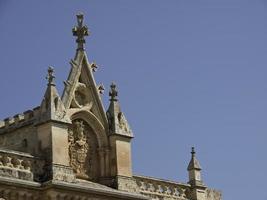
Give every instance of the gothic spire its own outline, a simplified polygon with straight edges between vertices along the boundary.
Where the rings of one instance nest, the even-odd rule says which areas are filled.
[[[132,138],[133,136],[133,134],[127,121],[126,118],[121,110],[117,96],[118,96],[118,92],[116,86],[117,85],[113,82],[110,86],[110,90],[109,94],[110,98],[110,104],[107,113],[107,118],[108,118],[110,134],[115,134],[124,136]]]
[[[191,159],[187,169],[189,170],[187,171],[196,169],[198,170],[201,170],[201,167],[197,159],[196,158],[195,153],[196,155],[195,149],[193,146],[191,149]]]
[[[84,18],[83,14],[77,14],[77,25],[72,29],[73,35],[77,37],[76,41],[77,43],[77,48],[75,56],[70,62],[71,68],[69,75],[66,81],[62,97],[62,101],[66,109],[72,109],[71,113],[82,109],[87,111],[96,116],[103,126],[103,127],[108,128],[108,123],[107,121],[105,109],[102,102],[101,95],[104,90],[104,86],[96,84],[93,72],[95,72],[98,66],[95,62],[90,63],[85,50],[84,51],[85,36],[89,36],[89,31],[87,27],[83,22]]]
[[[189,177],[189,184],[193,187],[197,186],[204,187],[204,185],[201,176],[201,167],[195,155],[196,153],[194,147],[192,147],[191,155],[191,159],[189,164],[187,168]]]
[[[86,42],[84,37],[89,35],[89,31],[87,26],[85,25],[83,25],[83,20],[84,18],[82,13],[80,13],[76,15],[77,17],[77,26],[76,26],[72,29],[73,35],[77,37],[76,41],[78,45],[77,48],[77,50],[79,50],[83,51],[84,49],[84,43]]]
[[[110,99],[110,101],[117,101],[118,99],[117,100],[118,92],[116,88],[116,85],[113,81],[112,84],[110,85],[110,89],[111,88],[109,93]]]
[[[48,70],[48,74],[47,74],[46,78],[48,82],[48,84],[46,85],[51,86],[55,86],[54,80],[55,78],[54,74],[54,70],[52,66],[49,66]]]
[[[45,94],[41,103],[41,108],[40,123],[53,120],[54,121],[59,121],[65,123],[70,123],[70,119],[66,116],[66,111],[64,106],[59,95],[55,86],[54,79],[55,79],[53,66],[52,68],[51,65],[48,69],[48,73],[46,77],[46,78],[48,82],[47,84],[47,88]]]

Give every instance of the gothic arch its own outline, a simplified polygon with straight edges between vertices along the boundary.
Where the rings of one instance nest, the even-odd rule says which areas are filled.
[[[104,127],[95,115],[89,111],[80,109],[77,111],[72,113],[70,118],[73,123],[70,130],[69,135],[69,142],[70,160],[70,164],[73,168],[78,178],[93,180],[97,181],[99,178],[107,176],[110,174],[109,164],[110,150],[109,152],[108,138]]]
[[[96,135],[98,142],[98,148],[103,148],[108,147],[108,140],[106,132],[104,127],[100,121],[98,120],[94,114],[86,110],[82,110],[77,112],[76,112],[72,114],[71,119],[71,121],[73,121],[77,119],[81,119],[87,122],[88,124],[93,130]]]

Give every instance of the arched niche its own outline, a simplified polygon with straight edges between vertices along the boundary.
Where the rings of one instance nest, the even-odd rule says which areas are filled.
[[[104,127],[94,115],[88,111],[80,111],[75,113],[71,116],[72,124],[69,129],[69,148],[70,164],[73,169],[75,173],[77,178],[88,180],[97,181],[101,177],[105,176],[105,159],[103,153],[103,149],[107,148],[107,136]]]

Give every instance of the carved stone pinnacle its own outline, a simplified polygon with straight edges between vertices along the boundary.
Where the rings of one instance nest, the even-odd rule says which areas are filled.
[[[93,72],[96,72],[98,67],[97,63],[95,61],[91,64],[91,68]]]
[[[98,87],[99,93],[102,94],[104,93],[105,88],[103,84],[101,83]]]
[[[84,14],[80,13],[76,15],[77,17],[77,26],[76,26],[72,29],[73,35],[77,37],[76,41],[78,45],[77,51],[78,50],[84,50],[85,37],[84,39],[84,37],[89,35],[89,31],[87,26],[85,25],[83,25],[83,15]]]
[[[48,70],[48,74],[47,74],[46,78],[48,81],[48,85],[50,86],[51,85],[55,85],[54,81],[55,77],[54,75],[54,71],[53,67],[49,66]]]
[[[111,101],[117,101],[118,92],[116,88],[116,86],[114,82],[112,82],[112,84],[110,86],[111,90],[110,88],[109,96],[111,97],[110,100]]]

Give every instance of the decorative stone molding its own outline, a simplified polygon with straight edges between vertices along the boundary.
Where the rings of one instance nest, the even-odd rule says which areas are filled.
[[[134,176],[135,179],[139,189],[140,193],[153,199],[168,199],[185,200],[189,200],[189,196],[188,193],[190,189],[190,185],[173,182],[168,181],[149,177],[138,176]]]
[[[26,190],[16,188],[15,190],[13,187],[13,189],[2,187],[0,189],[0,200],[38,200],[42,199],[40,194],[41,193],[37,192]]]
[[[76,177],[75,176],[73,172],[73,169],[71,167],[60,165],[56,165],[54,164],[52,168],[53,172],[53,180],[55,180],[67,182],[75,182]]]
[[[222,193],[220,191],[213,189],[208,188],[206,191],[206,192],[207,198],[206,196],[207,200],[222,200]]]
[[[83,196],[76,194],[59,194],[55,197],[57,198],[51,198],[49,199],[62,200],[109,200],[106,198],[90,197]]]
[[[138,193],[139,193],[139,187],[137,186],[136,179],[135,179],[131,177],[118,176],[116,177],[117,189],[129,192]]]

